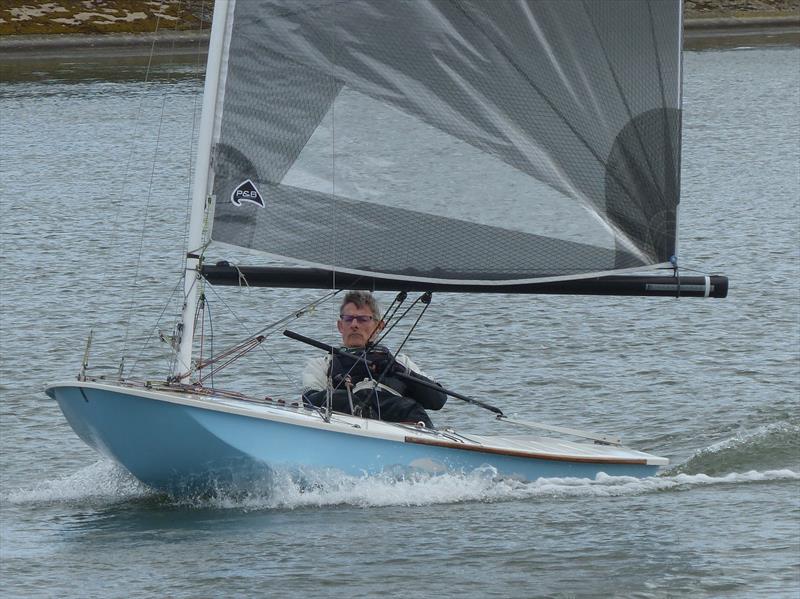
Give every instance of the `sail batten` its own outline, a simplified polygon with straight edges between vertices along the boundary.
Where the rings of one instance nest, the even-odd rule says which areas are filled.
[[[229,34],[224,97],[213,162],[215,210],[212,240],[257,250],[293,262],[384,277],[402,276],[423,281],[467,281],[475,285],[494,285],[498,281],[532,281],[643,268],[668,262],[675,253],[679,196],[680,122],[680,2],[598,2],[426,0],[412,2],[248,0],[236,2]]]

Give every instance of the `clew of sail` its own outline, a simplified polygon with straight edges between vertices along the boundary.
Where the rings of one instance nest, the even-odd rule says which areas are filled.
[[[681,2],[609,2],[418,0],[414,2],[307,0],[238,0],[229,7],[213,146],[211,193],[215,198],[212,240],[257,250],[273,257],[330,270],[405,280],[491,286],[575,278],[667,265],[676,252],[680,173],[681,97]],[[245,192],[260,200],[239,201]]]

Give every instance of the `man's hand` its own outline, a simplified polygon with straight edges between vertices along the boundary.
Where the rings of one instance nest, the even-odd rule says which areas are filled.
[[[367,358],[370,362],[370,368],[375,376],[379,376],[385,372],[388,375],[395,373],[406,373],[406,368],[396,361],[396,358],[388,350],[382,349],[381,350],[373,351],[368,354]]]

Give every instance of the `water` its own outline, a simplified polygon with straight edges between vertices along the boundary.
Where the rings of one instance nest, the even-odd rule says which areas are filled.
[[[6,82],[0,91],[0,241],[1,271],[0,471],[2,518],[0,557],[3,597],[254,596],[385,596],[474,597],[796,597],[800,591],[800,254],[800,77],[796,68],[800,50],[777,48],[686,54],[685,121],[681,255],[684,267],[730,275],[731,295],[725,300],[528,297],[437,296],[407,351],[452,388],[492,402],[521,417],[620,434],[631,446],[671,458],[672,467],[653,479],[546,480],[529,483],[495,480],[490,472],[416,479],[322,477],[314,487],[301,489],[286,475],[260,494],[173,499],[150,491],[84,446],[41,390],[44,383],[75,377],[89,329],[97,331],[90,362],[95,371],[115,372],[124,352],[126,372],[162,377],[170,355],[154,338],[172,328],[178,304],[172,294],[179,280],[195,110],[201,85],[196,68],[157,65],[144,86],[142,65],[41,65]],[[209,290],[218,348],[281,316],[318,295],[317,291]],[[239,379],[249,391],[294,397],[299,367],[315,351],[278,337],[219,377],[219,385]],[[484,432],[500,431],[486,413],[453,400],[433,420]],[[313,337],[335,340],[334,306],[328,304],[291,327]]]

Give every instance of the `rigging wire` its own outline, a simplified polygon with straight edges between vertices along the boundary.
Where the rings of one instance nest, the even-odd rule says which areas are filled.
[[[198,117],[200,112],[198,108],[198,103],[203,94],[195,92],[193,96],[190,144],[190,149],[187,155],[187,177],[182,248],[188,248],[189,227],[191,216],[193,190],[192,185],[194,173],[194,158],[197,154],[195,145],[199,123]],[[202,43],[198,38],[195,64],[195,68],[198,73],[202,72],[203,66],[203,58]],[[181,255],[180,271],[182,274],[181,281],[187,276],[187,263],[188,259],[187,252],[183,251]],[[206,13],[207,7],[207,0],[202,0],[200,7],[200,15],[198,29],[202,33],[204,21],[203,17]],[[178,354],[173,351],[173,358],[168,369],[169,374],[174,374],[178,366]],[[173,318],[180,322],[182,311],[182,304],[176,306]],[[179,338],[178,333],[183,334],[183,323],[176,325],[176,338]],[[186,302],[187,297],[184,292],[183,303]],[[205,251],[205,244],[201,249],[201,253]],[[179,2],[179,10],[183,9]],[[176,19],[176,31],[178,22]]]
[[[429,307],[432,297],[432,292],[426,292],[417,299],[412,306],[420,301],[424,304],[424,308],[422,309],[403,340],[397,348],[395,353],[399,353],[407,342],[423,316]]]
[[[407,292],[401,291],[395,297],[385,312],[383,319],[384,323],[391,321],[395,316],[400,307],[407,297]],[[355,360],[345,374],[345,376],[349,376],[361,363],[369,376],[372,380],[372,375],[366,358],[368,351],[363,351],[358,360]],[[369,345],[374,346],[379,345],[386,335],[394,326],[393,324],[388,330],[384,329],[386,332],[375,342]],[[416,301],[408,308],[410,309],[415,305]],[[333,360],[333,355],[329,354],[331,360]],[[401,318],[407,314],[407,309]]]
[[[213,344],[214,340],[213,325],[213,321],[211,309],[211,303],[206,301],[204,297],[206,311],[207,309],[210,333],[209,342],[209,352],[210,358],[214,358],[214,351]],[[212,369],[210,373],[210,378],[211,388],[214,389],[214,381],[213,376],[216,370]]]
[[[139,134],[145,97],[143,93],[139,101],[134,118],[134,126],[128,158],[125,163],[119,195],[119,200],[111,228],[110,247],[117,247],[117,240],[119,233],[119,220],[127,190],[131,168],[136,151],[136,144]],[[144,86],[150,83],[150,74],[155,52],[156,37],[154,37],[151,43],[143,82]],[[122,379],[124,359],[128,341],[130,318],[130,313],[127,319],[120,361],[120,377]],[[160,13],[156,16],[155,33],[157,33],[160,22]],[[111,277],[111,269],[107,269],[105,277],[106,282]],[[96,318],[91,328],[96,328],[97,324]]]
[[[337,94],[331,94],[332,99],[330,111],[331,116],[331,204],[332,216],[331,220],[332,226],[331,234],[332,244],[332,265],[337,265],[337,234],[338,226],[337,217],[338,213],[336,203],[336,102]],[[336,62],[336,55],[338,28],[336,17],[336,2],[334,2],[331,9],[333,25],[333,33],[331,37],[331,47],[330,76],[329,83],[334,90],[338,87],[334,69]],[[329,376],[328,382],[325,406],[326,422],[330,419],[332,411],[332,401],[333,391]],[[332,273],[332,289],[336,289],[336,268],[334,267]],[[329,361],[333,360],[332,352],[329,356]]]
[[[124,377],[124,359],[127,349],[133,312],[137,294],[139,274],[144,245],[145,234],[155,178],[158,154],[161,143],[162,131],[165,119],[165,109],[168,95],[165,91],[162,95],[161,107],[156,137],[156,142],[148,185],[145,207],[139,244],[133,278],[133,289],[127,315],[120,365],[120,378]],[[197,94],[194,94],[190,148],[193,143],[197,125]],[[155,53],[156,38],[154,37],[150,49],[144,83],[148,81]],[[189,167],[189,185],[187,185],[187,196],[191,198],[192,154],[190,150],[188,159]],[[123,181],[123,185],[127,184],[129,171],[135,150],[133,143]],[[162,10],[157,14],[154,33],[158,32],[165,3],[162,1],[160,5]],[[137,113],[135,135],[137,135],[144,99],[141,100]],[[156,329],[174,294],[174,289],[157,320]],[[184,247],[186,244],[188,218],[186,218],[184,228]],[[197,61],[198,69],[201,56],[199,41],[198,44]],[[142,348],[146,346],[152,337],[152,332],[147,338]],[[182,2],[178,2],[178,14],[183,10]],[[180,20],[176,18],[174,30],[177,31]],[[138,363],[142,350],[134,362],[134,366]],[[200,8],[205,11],[205,0]],[[173,38],[172,45],[173,50],[176,43]],[[185,257],[182,272],[185,273]],[[199,20],[201,30],[203,20]]]
[[[417,299],[425,305],[410,328],[406,336],[397,348],[391,359],[384,369],[379,378],[378,383],[381,383],[396,361],[396,355],[402,350],[429,307],[432,298],[432,294],[429,290]]]
[[[154,329],[149,334],[140,348],[139,353],[136,357],[130,369],[131,371],[137,366],[143,355],[145,349],[149,343],[153,336],[153,332],[158,329],[160,323],[178,289],[182,286],[183,281],[183,277],[178,277],[176,284],[173,288],[159,315]],[[162,334],[158,334],[162,341],[167,341]],[[122,374],[120,372],[120,378],[122,378]]]
[[[236,352],[232,351],[225,352],[225,356],[231,356],[228,360],[212,369],[207,375],[198,376],[198,383],[202,384],[206,378],[211,378],[212,387],[213,389],[213,375],[245,355],[260,345],[266,339],[262,336],[251,339],[247,343],[236,346]],[[224,357],[220,356],[208,362],[212,364],[217,362]],[[198,366],[198,374],[200,369]]]
[[[379,338],[373,345],[377,345],[381,344],[384,338],[394,329],[397,324],[403,320],[414,307],[417,303],[421,301],[426,294],[430,294],[430,292],[425,292],[427,293],[420,296],[412,302],[395,322],[391,324],[391,326],[384,328],[384,330]],[[396,316],[392,314],[393,318]],[[398,309],[400,307],[398,304]]]
[[[203,354],[205,337],[204,332],[205,321],[204,312],[204,308],[205,298],[204,293],[201,292],[199,296],[197,304],[195,308],[194,320],[195,324],[200,318],[200,343],[198,356],[198,360],[196,366],[196,370],[199,378],[202,378],[202,358]]]
[[[342,290],[334,290],[313,301],[307,303],[299,309],[284,317],[265,326],[241,341],[223,350],[218,354],[206,360],[199,360],[196,365],[197,369],[210,366],[221,360],[233,355],[232,359],[213,369],[212,373],[216,373],[226,366],[237,360],[257,346],[263,346],[263,341],[272,336],[279,327],[293,320],[315,311],[318,306],[329,301]],[[237,321],[242,327],[247,328],[246,324],[242,319],[220,295],[213,286],[208,286],[226,309]],[[297,384],[296,380],[286,372],[279,362],[268,351],[267,356],[276,366],[291,384]],[[189,373],[182,373],[171,378],[171,380],[178,380],[184,377]]]
[[[377,341],[368,345],[361,353],[355,355],[356,359],[346,374],[347,377],[358,365],[363,363],[363,367],[370,379],[375,383],[369,396],[365,402],[360,402],[358,408],[362,409],[374,400],[374,404],[377,408],[377,419],[381,420],[380,407],[380,401],[378,401],[378,387],[386,377],[396,362],[396,355],[400,353],[430,305],[432,292],[426,292],[413,301],[412,303],[388,330],[392,330],[409,312],[417,303],[422,302],[424,306],[402,341],[396,349],[391,359],[377,378],[373,377],[369,365],[368,356],[370,348],[378,346],[390,331],[385,331]],[[399,310],[400,305],[405,299],[405,292],[400,292],[395,301],[400,300],[394,314]],[[329,396],[332,396],[332,385],[329,385]]]
[[[397,294],[392,302],[385,312],[383,317],[384,325],[388,324],[393,319],[400,307],[407,297],[407,291],[402,291]],[[393,307],[394,311],[392,312]]]
[[[166,99],[166,93],[162,95],[162,101],[156,141],[156,148],[154,154],[147,194],[147,201],[145,205],[144,217],[142,220],[142,226],[139,245],[133,279],[133,290],[131,294],[131,300],[129,305],[122,351],[120,370],[120,379],[123,378],[124,372],[123,367],[132,317],[133,307],[135,302],[139,271],[150,202],[152,195],[152,187],[156,161],[164,117],[164,110]],[[146,73],[145,78],[145,83],[147,81],[155,52],[155,45],[156,39],[155,36],[151,44]],[[155,33],[159,31],[161,12],[156,16]],[[132,161],[134,146],[129,160]],[[127,171],[126,169],[125,182],[127,181]],[[138,126],[138,114],[137,116],[137,128]],[[163,9],[163,2],[161,6]]]
[[[125,339],[123,345],[123,357],[127,348],[127,344],[134,306],[136,301],[138,285],[138,281],[149,213],[151,205],[153,185],[154,185],[158,153],[161,141],[161,134],[164,120],[164,116],[166,101],[166,93],[162,97],[161,112],[158,125],[156,139],[156,145],[152,162],[143,216],[143,221],[136,258],[133,279],[133,287],[130,300],[126,325]]]

